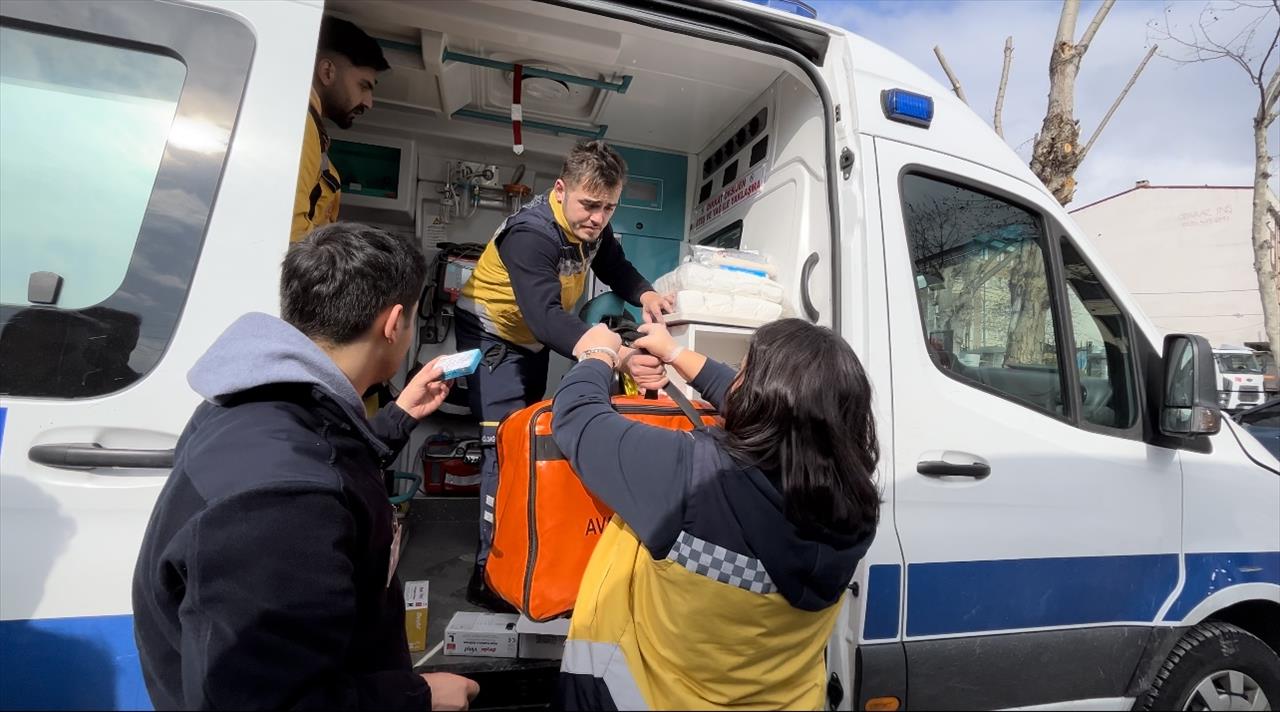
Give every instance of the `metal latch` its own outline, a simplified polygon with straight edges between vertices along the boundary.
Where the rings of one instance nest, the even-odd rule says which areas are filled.
[[[844,179],[847,180],[851,177],[852,170],[854,163],[854,156],[851,150],[846,146],[840,154],[839,165]]]
[[[843,686],[837,674],[832,673],[828,681],[827,692],[828,701],[830,710],[837,710],[842,702],[844,697],[844,691]]]

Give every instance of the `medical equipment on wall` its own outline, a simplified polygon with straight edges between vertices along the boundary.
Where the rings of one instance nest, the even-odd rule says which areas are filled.
[[[498,165],[453,160],[446,162],[446,174],[444,184],[441,190],[439,221],[446,225],[455,220],[465,220],[470,218],[481,208],[499,210],[508,215],[515,213],[532,193],[532,189],[520,182],[526,172],[523,163],[514,170],[510,182],[501,183]]]

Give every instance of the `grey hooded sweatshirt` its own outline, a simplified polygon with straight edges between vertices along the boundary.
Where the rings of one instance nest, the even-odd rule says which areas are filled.
[[[134,628],[147,687],[156,709],[313,708],[430,709],[430,692],[420,676],[412,672],[403,625],[403,596],[391,555],[397,526],[382,475],[417,423],[393,403],[368,420],[353,385],[319,347],[289,324],[269,315],[250,313],[231,325],[189,372],[189,385],[206,400],[196,408],[176,447],[174,467],[151,516],[133,578]]]

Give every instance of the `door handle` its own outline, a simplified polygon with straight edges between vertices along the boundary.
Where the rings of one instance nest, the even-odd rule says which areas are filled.
[[[816,323],[820,317],[820,313],[812,302],[809,292],[809,281],[811,273],[818,263],[820,259],[819,253],[814,252],[809,255],[802,267],[800,282],[801,282],[801,296],[802,306],[806,314],[811,322]]]
[[[982,480],[991,474],[991,467],[985,459],[968,453],[952,451],[932,451],[924,454],[917,464],[917,473],[932,477],[964,477]]]
[[[28,456],[31,461],[48,466],[65,469],[120,468],[172,469],[174,461],[174,449],[139,449],[107,448],[97,443],[56,443],[52,444],[33,445],[28,452]]]

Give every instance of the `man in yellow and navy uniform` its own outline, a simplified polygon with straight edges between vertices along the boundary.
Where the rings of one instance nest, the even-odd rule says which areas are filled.
[[[291,227],[290,242],[298,242],[314,229],[337,221],[341,192],[340,172],[330,161],[328,154],[330,139],[322,118],[327,118],[342,129],[350,129],[356,117],[372,107],[377,74],[390,68],[377,42],[351,22],[326,15],[322,20],[299,169]],[[376,384],[364,397],[367,415],[372,416],[391,398],[385,384]]]
[[[493,534],[493,506],[498,476],[495,446],[497,424],[506,416],[541,399],[546,391],[549,349],[572,359],[574,345],[590,327],[572,312],[585,291],[589,269],[624,300],[643,309],[646,320],[661,320],[671,309],[670,300],[658,294],[626,258],[608,222],[619,201],[626,174],[625,161],[603,141],[581,142],[567,157],[560,177],[547,195],[540,195],[500,225],[463,289],[454,323],[458,350],[479,349],[483,356],[481,366],[467,379],[471,410],[480,417],[482,441],[480,534],[476,562],[467,597],[474,604],[500,610],[507,607],[488,591],[482,575]],[[661,364],[638,358],[629,360],[634,368],[661,371]]]
[[[327,118],[343,129],[350,129],[356,117],[372,107],[377,74],[390,68],[376,41],[350,22],[327,16],[322,21],[299,170],[291,228],[291,242],[297,242],[314,229],[337,220],[341,185],[339,172],[329,161],[328,152],[330,140],[322,119]]]

